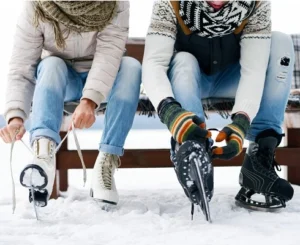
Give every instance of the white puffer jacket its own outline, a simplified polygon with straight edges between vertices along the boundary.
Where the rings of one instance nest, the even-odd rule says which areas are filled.
[[[26,1],[22,12],[18,20],[11,60],[9,69],[5,109],[4,114],[7,122],[14,117],[21,117],[24,121],[29,115],[32,100],[35,87],[35,78],[36,68],[41,59],[50,56],[56,56],[61,58],[72,64],[76,71],[81,72],[90,71],[83,92],[82,98],[87,98],[93,101],[98,105],[106,98],[113,84],[116,77],[125,48],[128,35],[129,23],[129,1],[119,1],[117,15],[101,32],[91,32],[78,34],[74,33],[70,34],[66,41],[66,47],[63,51],[56,48],[55,38],[53,28],[49,23],[41,22],[36,29],[33,25],[34,11],[33,6],[31,1]],[[65,27],[61,26],[62,31]]]

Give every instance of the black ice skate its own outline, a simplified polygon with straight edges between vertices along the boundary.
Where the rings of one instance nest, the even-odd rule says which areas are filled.
[[[213,168],[211,160],[211,155],[209,147],[207,147],[208,143],[207,144],[206,139],[204,142],[192,141],[186,141],[176,150],[175,143],[173,140],[172,145],[172,149],[175,149],[171,155],[171,159],[175,166],[177,177],[192,205],[191,212],[193,219],[194,208],[194,204],[199,205],[203,212],[206,217],[207,221],[211,222],[209,207],[208,203],[211,199],[213,195]],[[176,154],[173,154],[175,150]]]
[[[241,189],[235,198],[238,205],[251,209],[267,211],[274,211],[286,206],[286,202],[292,199],[294,191],[290,183],[283,179],[279,178],[275,170],[275,168],[279,170],[279,166],[275,160],[275,150],[281,139],[273,130],[273,136],[262,137],[255,143],[251,143],[247,151],[241,170],[239,181],[242,188]],[[265,202],[256,201],[250,198],[254,194],[262,194],[265,198]]]

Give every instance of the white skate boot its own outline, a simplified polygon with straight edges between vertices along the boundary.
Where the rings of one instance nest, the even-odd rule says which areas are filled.
[[[120,160],[118,156],[107,153],[100,152],[97,158],[94,166],[93,173],[92,183],[90,195],[96,200],[113,205],[117,205],[119,198],[115,183],[114,176],[115,169],[120,166]]]
[[[26,166],[22,171],[20,175],[20,184],[29,189],[29,198],[30,202],[34,201],[36,206],[42,207],[46,206],[52,192],[55,177],[56,169],[56,164],[55,151],[56,143],[46,138],[42,138],[34,141],[33,146],[34,155],[32,163]]]

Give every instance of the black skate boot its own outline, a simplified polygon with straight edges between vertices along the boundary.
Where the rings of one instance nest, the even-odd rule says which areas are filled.
[[[286,202],[292,199],[294,191],[290,183],[283,179],[279,178],[275,170],[275,168],[280,171],[279,166],[275,160],[275,149],[280,143],[282,136],[277,134],[274,130],[266,130],[256,137],[256,143],[251,143],[247,151],[240,173],[239,182],[242,188],[241,189],[235,198],[237,202],[237,204],[247,208],[266,211],[274,211],[286,206]],[[265,202],[256,201],[251,199],[252,194],[261,194],[265,196]]]
[[[202,142],[194,141],[188,141],[184,142],[181,146],[172,139],[171,142],[172,148],[171,155],[171,159],[175,167],[175,171],[178,179],[180,183],[183,188],[186,195],[189,199],[192,205],[191,210],[191,214],[193,219],[194,208],[194,204],[199,205],[203,212],[206,217],[207,221],[211,222],[209,207],[208,203],[211,199],[213,195],[213,168],[211,158],[210,144],[207,139]]]

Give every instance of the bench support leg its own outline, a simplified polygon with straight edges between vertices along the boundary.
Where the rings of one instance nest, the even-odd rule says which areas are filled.
[[[289,128],[291,129],[287,129],[287,143],[288,147],[296,147],[300,149],[300,128]],[[299,166],[295,167],[288,167],[288,181],[293,184],[296,185],[300,185],[300,158],[299,161]]]
[[[68,187],[68,170],[60,170],[58,171],[59,179],[59,190],[63,192],[66,191],[67,191]]]
[[[57,181],[58,183],[57,175],[56,175],[53,188],[52,195],[51,193],[50,199],[57,199],[59,196],[59,192],[58,185]]]
[[[56,178],[54,182],[53,190],[52,194],[50,198],[56,199],[59,197],[60,193],[60,191],[66,191],[68,187],[68,171],[66,170],[61,170],[57,169],[56,174]],[[62,150],[66,151],[68,148],[67,138],[64,143],[62,145],[57,153],[57,157],[59,155],[61,150]],[[66,132],[60,132],[61,140],[66,134]],[[61,163],[57,161],[56,163],[57,167],[58,169],[58,167]],[[57,158],[58,160],[58,157]]]

